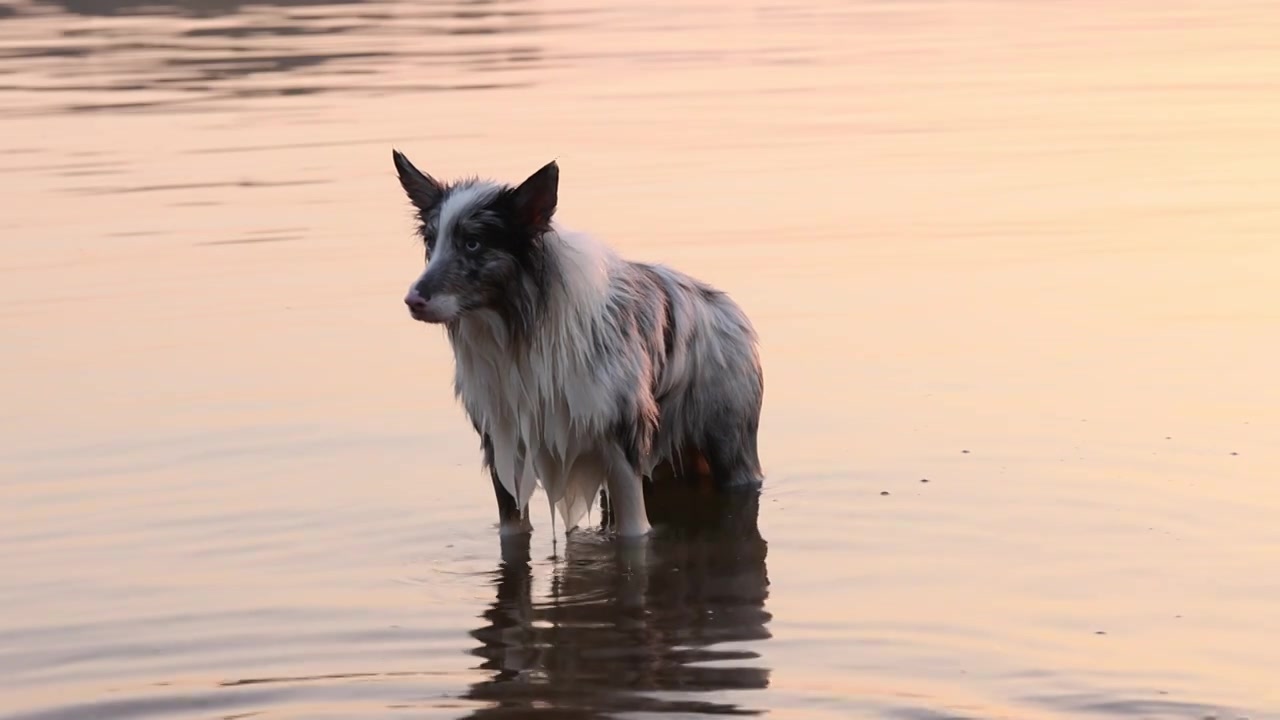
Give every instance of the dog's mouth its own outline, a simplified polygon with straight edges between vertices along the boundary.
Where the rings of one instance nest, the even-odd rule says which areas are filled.
[[[445,323],[448,319],[444,315],[429,308],[411,308],[409,311],[410,316],[417,321],[432,324],[440,324]]]

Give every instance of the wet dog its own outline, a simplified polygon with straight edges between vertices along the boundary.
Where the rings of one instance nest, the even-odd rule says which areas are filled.
[[[763,481],[757,450],[757,433],[763,397],[763,378],[755,330],[741,308],[722,291],[665,266],[628,261],[590,236],[568,231],[552,220],[557,207],[559,168],[552,161],[516,186],[473,178],[445,184],[416,168],[402,152],[392,151],[399,180],[417,214],[427,263],[404,300],[413,319],[445,327],[455,358],[454,390],[477,432],[494,489],[503,533],[529,531],[528,502],[538,482],[569,530],[578,525],[603,485],[618,536],[645,536],[651,528],[645,505],[645,484],[658,468],[700,468],[718,488],[757,488]]]

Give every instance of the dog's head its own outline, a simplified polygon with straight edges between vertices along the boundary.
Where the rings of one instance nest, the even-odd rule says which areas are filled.
[[[417,211],[425,247],[426,269],[412,285],[404,300],[413,318],[427,323],[449,323],[472,311],[483,309],[501,310],[522,293],[521,282],[540,267],[542,236],[550,229],[557,202],[558,167],[554,161],[541,168],[517,187],[477,180],[467,180],[445,185],[415,167],[403,153],[392,151],[400,183]]]

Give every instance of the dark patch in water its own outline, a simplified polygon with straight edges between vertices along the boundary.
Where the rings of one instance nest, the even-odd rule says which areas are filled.
[[[289,241],[302,239],[302,236],[278,236],[274,237],[245,238],[209,241],[193,243],[198,246],[211,246],[234,245],[256,244]]]
[[[753,716],[764,712],[721,699],[695,701],[688,694],[767,689],[771,670],[760,665],[758,653],[740,644],[772,637],[767,627],[773,616],[765,609],[769,583],[766,565],[767,544],[758,530],[759,492],[704,493],[666,483],[650,512],[656,532],[641,555],[591,529],[575,531],[565,539],[564,559],[552,581],[549,599],[534,593],[528,534],[502,539],[502,561],[495,572],[495,598],[483,615],[483,625],[470,633],[481,645],[473,650],[491,676],[471,686],[461,699],[493,705],[470,713],[466,718],[599,718],[621,713],[670,713]]]
[[[64,192],[92,195],[138,193],[230,188],[252,189],[323,184],[328,181],[322,180],[298,180],[296,181],[251,181],[184,183],[163,184],[127,187],[109,187],[69,188]]]
[[[1028,699],[1035,703],[1046,706],[1077,716],[1082,713],[1109,717],[1158,718],[1205,718],[1212,717],[1229,718],[1246,717],[1248,713],[1233,709],[1196,703],[1147,698],[1118,699],[1091,693],[1081,693],[1052,696],[1039,696]]]

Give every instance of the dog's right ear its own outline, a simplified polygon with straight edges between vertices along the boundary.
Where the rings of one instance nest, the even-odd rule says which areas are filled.
[[[417,169],[404,154],[397,150],[393,149],[393,158],[400,182],[412,203],[419,209],[421,216],[425,218],[441,201],[443,194],[443,189],[439,182],[427,174]]]
[[[557,163],[553,160],[542,167],[518,186],[515,192],[516,202],[523,221],[532,227],[543,227],[548,226],[557,206],[559,169]]]

